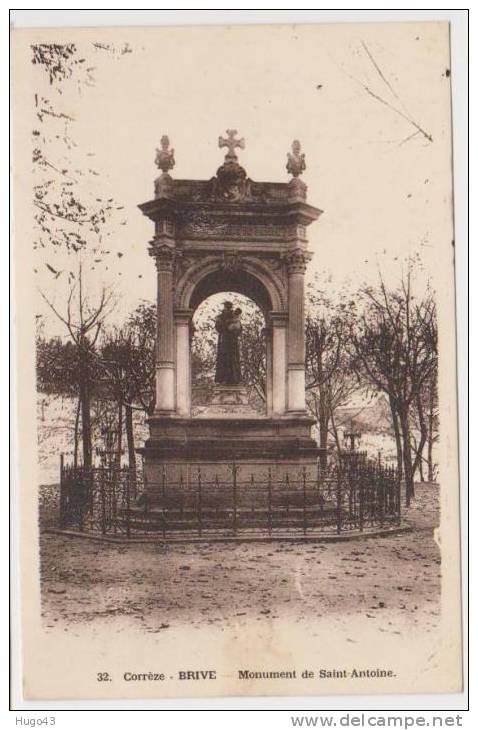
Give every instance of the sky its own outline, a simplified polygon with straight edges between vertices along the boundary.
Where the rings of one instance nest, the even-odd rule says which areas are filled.
[[[450,84],[448,76],[448,29],[445,23],[417,23],[143,29],[92,30],[77,33],[74,39],[87,63],[94,67],[95,84],[79,91],[74,83],[64,83],[60,103],[75,119],[70,128],[80,163],[91,164],[98,173],[88,194],[114,198],[123,208],[108,236],[109,259],[97,266],[90,255],[84,255],[85,278],[93,301],[103,285],[113,286],[118,303],[113,317],[119,321],[143,299],[154,300],[156,282],[153,262],[146,250],[153,233],[151,221],[143,217],[137,206],[153,197],[154,178],[160,175],[153,162],[162,134],[169,134],[177,164],[171,173],[174,178],[210,179],[223,160],[224,150],[218,149],[217,138],[232,126],[247,143],[238,159],[253,181],[287,181],[286,157],[293,139],[300,139],[308,166],[302,178],[308,187],[308,202],[324,212],[309,229],[309,247],[313,254],[307,276],[318,274],[325,287],[338,291],[343,283],[376,282],[379,268],[388,280],[397,281],[409,255],[420,253],[424,279],[430,275],[436,287],[453,285],[450,277],[452,254],[450,104]],[[54,278],[37,255],[37,286],[61,309],[66,297],[66,274]],[[34,91],[52,91],[42,84],[41,71],[30,64],[28,44],[24,44],[25,78],[33,102]],[[37,312],[43,315],[48,332],[60,334],[63,330],[39,295]],[[38,31],[38,42],[67,42],[68,31]],[[74,267],[60,251],[47,259],[60,272]],[[111,48],[93,47],[92,41]]]

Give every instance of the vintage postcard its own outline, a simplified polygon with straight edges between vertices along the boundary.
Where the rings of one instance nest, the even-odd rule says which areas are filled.
[[[13,204],[17,371],[18,484],[23,684],[25,699],[149,698],[461,692],[462,684],[459,497],[455,351],[453,189],[449,25],[443,22],[12,30]]]

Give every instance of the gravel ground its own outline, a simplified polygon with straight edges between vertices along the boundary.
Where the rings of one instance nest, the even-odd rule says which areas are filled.
[[[71,632],[80,624],[114,625],[116,631],[134,629],[154,633],[185,625],[199,628],[205,624],[227,627],[243,619],[262,621],[276,619],[303,622],[323,616],[342,623],[348,618],[362,616],[386,633],[400,634],[415,625],[422,631],[433,631],[439,622],[440,590],[440,554],[433,535],[433,528],[438,526],[438,486],[429,484],[417,485],[417,500],[403,516],[416,528],[411,532],[388,537],[326,544],[298,543],[227,543],[170,545],[148,544],[113,545],[45,533],[41,533],[42,614],[46,628]]]

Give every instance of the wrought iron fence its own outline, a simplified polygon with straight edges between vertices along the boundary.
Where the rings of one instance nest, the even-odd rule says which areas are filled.
[[[263,466],[247,474],[245,466],[231,463],[220,478],[202,464],[188,466],[186,475],[177,464],[176,478],[172,479],[164,467],[157,481],[146,484],[143,474],[127,467],[107,466],[88,468],[62,465],[60,489],[60,527],[104,534],[122,534],[127,537],[155,533],[165,539],[183,534],[203,537],[214,534],[237,535],[258,531],[270,535],[283,533],[308,535],[318,531],[338,534],[400,523],[400,488],[395,469],[364,460],[342,460],[324,468],[319,465],[313,468],[290,464],[285,471],[274,473],[272,467]]]

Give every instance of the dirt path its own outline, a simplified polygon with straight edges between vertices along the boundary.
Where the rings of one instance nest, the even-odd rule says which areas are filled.
[[[417,624],[423,632],[433,630],[439,619],[440,555],[433,537],[433,529],[438,523],[438,488],[432,484],[417,487],[417,501],[405,517],[417,528],[412,532],[391,537],[330,544],[284,543],[235,543],[162,546],[153,544],[109,545],[49,534],[41,535],[42,607],[45,626],[73,632],[77,623],[112,622],[117,630],[130,629],[132,625],[142,632],[156,632],[184,624],[198,628],[206,623],[225,627],[241,620],[291,619],[300,622],[326,615],[341,622],[348,617],[360,615],[377,624],[380,631],[398,634]]]

